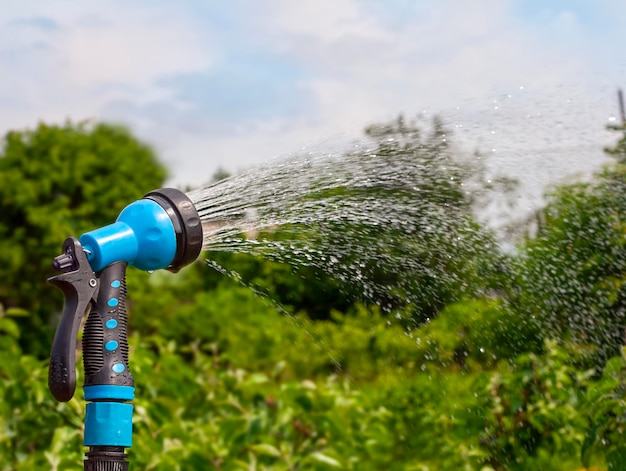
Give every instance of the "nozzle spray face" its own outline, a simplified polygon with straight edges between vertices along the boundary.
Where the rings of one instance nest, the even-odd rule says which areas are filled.
[[[125,261],[140,269],[148,271],[164,268],[173,271],[177,271],[197,258],[201,250],[203,239],[201,222],[195,207],[182,191],[171,188],[163,188],[149,193],[142,199],[132,203],[123,210],[115,223],[84,234],[79,238],[93,271],[99,271],[116,261]]]

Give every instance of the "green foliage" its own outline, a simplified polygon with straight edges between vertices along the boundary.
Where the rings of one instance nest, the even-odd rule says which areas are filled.
[[[376,254],[382,260],[404,259],[392,269],[373,267],[376,282],[393,285],[401,276],[408,281],[391,295],[392,310],[346,298],[346,287],[309,268],[298,271],[287,265],[245,255],[216,254],[214,260],[239,274],[230,280],[200,262],[178,273],[128,271],[132,371],[137,385],[131,458],[134,469],[157,470],[209,469],[220,470],[523,470],[625,469],[623,435],[626,412],[626,353],[589,368],[589,351],[603,359],[618,352],[624,325],[624,238],[626,171],[622,161],[624,140],[614,149],[618,162],[588,184],[566,186],[552,194],[536,238],[527,240],[517,256],[505,257],[496,252],[491,234],[477,223],[470,210],[480,196],[468,194],[460,182],[480,180],[480,171],[456,162],[442,125],[435,122],[431,136],[401,120],[367,129],[379,158],[399,167],[417,159],[427,176],[421,194],[430,202],[429,211],[441,203],[442,225],[421,238],[424,221],[414,221],[416,236]],[[59,405],[47,390],[47,365],[38,358],[47,354],[52,333],[43,333],[61,300],[43,287],[50,260],[58,252],[64,238],[112,222],[123,206],[160,184],[164,174],[149,150],[116,126],[67,125],[63,127],[41,125],[34,131],[8,134],[0,161],[0,262],[0,398],[0,471],[36,469],[82,470],[84,402],[77,398]],[[331,227],[311,229],[331,241],[338,254],[348,246],[353,233],[338,233]],[[400,181],[395,192],[413,198]],[[460,231],[468,236],[459,242],[449,235]],[[419,284],[420,294],[403,301]],[[367,236],[394,234],[374,230]],[[411,315],[422,325],[404,322]],[[250,286],[270,297],[259,297]]]
[[[333,308],[346,311],[345,299],[377,305],[386,313],[402,311],[407,322],[418,325],[434,317],[445,305],[463,298],[478,296],[498,286],[495,273],[501,271],[504,258],[500,257],[492,232],[478,223],[472,211],[474,199],[468,188],[482,176],[482,169],[473,163],[462,161],[450,146],[450,134],[436,118],[429,133],[424,132],[418,122],[407,122],[401,117],[391,122],[366,128],[367,144],[347,153],[343,158],[328,162],[325,172],[343,184],[330,186],[320,183],[318,191],[312,191],[301,201],[294,202],[313,212],[323,212],[327,207],[344,208],[350,217],[337,216],[310,224],[302,224],[271,234],[279,240],[287,239],[290,246],[307,253],[307,248],[323,249],[323,259],[336,261],[330,264],[311,262],[297,272],[305,281],[307,289],[296,294],[296,299],[285,303],[314,314],[314,318],[327,319]],[[354,169],[361,165],[378,173],[374,179],[355,183]],[[326,316],[319,312],[319,306],[325,308]]]
[[[601,379],[589,387],[586,399],[587,403],[585,411],[590,420],[581,452],[583,464],[588,467],[597,462],[605,462],[609,470],[615,470],[622,469],[626,460],[626,448],[624,444],[623,435],[626,424],[626,351],[623,347],[620,355],[608,360]]]
[[[512,359],[529,348],[525,331],[521,329],[515,318],[498,299],[486,299],[467,300],[452,304],[443,309],[434,320],[413,332],[418,348],[419,361],[434,364],[439,367],[451,367],[457,370],[465,370],[488,369],[495,366],[499,359]]]
[[[392,396],[398,399],[391,404],[395,407],[402,406],[400,399],[415,401],[414,392],[419,392],[422,398],[446,393],[441,380],[427,386],[428,396],[417,381],[409,379],[379,384],[375,391],[359,391],[348,379],[332,376],[316,381],[282,379],[285,360],[266,373],[222,365],[214,356],[206,354],[195,344],[179,346],[160,337],[143,338],[136,336],[130,339],[134,360],[131,364],[138,387],[134,423],[134,444],[130,455],[136,469],[154,470],[215,469],[223,470],[306,469],[319,470],[438,469],[436,463],[463,463],[455,452],[458,444],[444,434],[433,443],[430,432],[414,435],[415,428],[436,426],[440,432],[449,432],[455,428],[454,419],[441,419],[432,408],[433,402],[422,402],[418,411],[430,411],[431,416],[421,416],[414,410],[388,409],[386,402]],[[0,388],[6,399],[0,412],[5,432],[0,437],[0,454],[7,469],[80,469],[80,432],[85,405],[75,398],[67,404],[55,404],[46,390],[46,374],[44,366],[28,354],[10,364],[3,365]],[[447,449],[439,449],[440,443],[447,443]]]
[[[411,300],[406,310],[413,312],[414,319],[418,324],[434,317],[446,305],[467,297],[480,295],[490,288],[501,263],[492,233],[478,223],[471,209],[477,197],[469,188],[480,188],[478,182],[484,182],[483,168],[475,161],[463,161],[451,147],[451,133],[438,117],[433,120],[432,129],[426,134],[416,122],[408,122],[401,116],[395,121],[368,127],[365,132],[373,141],[374,149],[362,152],[359,157],[382,159],[389,169],[396,169],[402,177],[393,185],[388,185],[383,189],[366,189],[376,197],[377,192],[389,191],[404,197],[419,209],[409,214],[398,213],[399,223],[414,227],[410,237],[400,237],[393,230],[380,236],[395,241],[395,246],[386,248],[390,253],[379,253],[376,262],[381,268],[375,283],[382,286],[389,285],[397,287],[396,298]],[[351,250],[350,238],[358,235],[360,230],[333,233],[332,237],[339,255]],[[388,256],[392,254],[394,265],[382,269]],[[391,305],[396,309],[406,307],[397,301]]]
[[[52,397],[47,388],[47,367],[43,362],[28,354],[21,354],[16,342],[9,350],[2,344],[2,359],[0,363],[0,395],[4,398],[0,403],[0,470],[17,471],[39,469],[66,470],[81,462],[82,442],[82,426],[84,406],[77,397],[66,403],[58,403]]]
[[[412,465],[415,470],[438,470],[457,469],[468,470],[481,469],[487,455],[480,445],[479,436],[483,426],[482,410],[478,406],[478,398],[473,391],[480,390],[486,379],[485,373],[470,375],[464,373],[458,374],[427,368],[423,373],[421,369],[417,373],[405,375],[399,374],[391,376],[382,375],[376,383],[362,386],[364,394],[373,403],[383,404],[389,414],[386,426],[393,432],[396,439],[387,451],[399,467]]]
[[[555,191],[543,213],[543,220],[536,238],[527,242],[519,261],[518,273],[511,291],[511,305],[537,325],[537,329],[558,333],[559,337],[590,347],[598,360],[603,361],[618,352],[623,338],[623,317],[626,306],[626,190],[626,166],[618,165],[607,169],[592,183],[569,185]]]
[[[579,410],[584,402],[584,392],[594,371],[580,371],[570,364],[568,354],[553,341],[547,341],[544,355],[525,354],[518,357],[513,364],[505,363],[492,375],[487,390],[485,430],[482,436],[482,445],[489,454],[488,462],[495,469],[562,469],[564,456],[575,457],[583,440],[586,420]],[[578,460],[568,459],[572,468]]]
[[[419,192],[435,202],[453,208],[463,207],[467,209],[471,204],[471,199],[463,184],[477,175],[482,169],[478,167],[462,163],[450,149],[450,131],[446,129],[441,119],[437,117],[433,118],[432,129],[428,134],[415,121],[407,122],[402,115],[395,120],[387,123],[375,124],[366,128],[365,134],[372,139],[375,146],[374,152],[368,150],[362,155],[373,154],[393,167],[403,164],[405,178],[398,180],[396,190],[407,191],[407,182],[414,182],[410,175],[414,172],[419,175]],[[410,161],[412,165],[405,165]]]
[[[131,326],[147,335],[160,335],[179,344],[195,343],[204,351],[214,356],[216,360],[234,367],[256,370],[271,370],[275,365],[284,361],[286,347],[290,352],[290,361],[282,373],[283,378],[314,378],[340,372],[353,378],[371,378],[377,376],[377,372],[398,365],[411,368],[416,345],[399,324],[387,324],[378,309],[357,305],[345,314],[333,310],[331,319],[324,321],[313,321],[304,313],[289,315],[278,310],[276,305],[269,300],[255,295],[251,290],[223,279],[213,290],[192,290],[207,267],[195,266],[176,275],[163,272],[148,276],[129,270],[130,305],[133,311]]]
[[[179,344],[159,336],[141,337],[136,335],[131,338],[132,368],[138,388],[135,404],[134,441],[130,457],[136,469],[156,470],[175,469],[257,470],[334,469],[365,470],[392,469],[436,470],[441,469],[574,469],[586,434],[586,455],[611,462],[616,453],[602,444],[610,439],[618,448],[623,404],[614,391],[621,380],[614,375],[624,367],[621,359],[597,384],[570,365],[564,352],[549,342],[545,356],[523,355],[512,364],[501,363],[496,371],[454,374],[447,370],[414,371],[381,369],[376,376],[357,382],[342,375],[331,375],[312,380],[285,377],[295,353],[288,342],[283,344],[284,360],[267,370],[250,370],[233,366],[212,352],[204,352],[199,343]],[[54,402],[46,388],[46,366],[30,355],[15,355],[0,366],[0,391],[5,399],[0,408],[0,421],[4,424],[0,438],[0,456],[5,469],[81,469],[80,436],[85,404],[75,398],[65,405]],[[598,425],[586,429],[586,415],[594,411]],[[310,360],[325,353],[309,349]],[[288,319],[279,318],[277,328],[283,328]],[[365,334],[354,327],[351,332],[354,337]],[[355,351],[363,348],[359,341],[352,344]]]
[[[392,441],[391,431],[383,426],[387,415],[384,410],[372,410],[349,384],[332,378],[316,383],[309,381],[280,381],[282,364],[278,364],[270,373],[251,373],[241,369],[220,368],[212,358],[197,350],[192,351],[193,360],[177,374],[178,382],[172,385],[166,374],[173,367],[180,368],[181,359],[172,343],[158,348],[158,355],[142,351],[141,362],[135,365],[138,380],[152,385],[137,403],[138,414],[136,433],[138,437],[133,453],[138,467],[142,469],[314,469],[379,469],[377,463],[388,459],[387,455],[376,451],[376,444]]]
[[[5,136],[0,157],[0,281],[0,302],[8,307],[20,307],[31,313],[19,321],[24,327],[23,346],[27,342],[37,355],[47,356],[52,335],[49,322],[53,314],[58,311],[61,297],[43,280],[52,275],[51,258],[59,252],[66,237],[79,235],[87,231],[113,222],[123,207],[162,183],[165,173],[150,149],[139,142],[121,127],[86,123],[57,126],[40,123],[35,130],[11,131]]]

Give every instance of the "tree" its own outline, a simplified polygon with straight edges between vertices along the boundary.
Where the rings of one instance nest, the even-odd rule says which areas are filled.
[[[624,342],[624,317],[626,313],[626,167],[623,157],[626,153],[626,135],[608,153],[617,157],[617,162],[597,174],[592,182],[566,185],[556,189],[549,197],[549,201],[542,213],[542,221],[536,238],[526,241],[519,258],[519,271],[511,290],[511,303],[525,323],[535,324],[539,334],[546,333],[588,348],[600,363],[617,353]]]
[[[53,314],[61,310],[62,302],[58,291],[44,282],[53,272],[50,261],[60,252],[64,239],[113,222],[122,208],[163,183],[165,172],[150,148],[138,141],[124,128],[105,124],[82,123],[74,124],[69,122],[61,126],[40,123],[35,130],[13,131],[6,134],[0,156],[0,303],[7,307],[19,307],[31,314],[21,322],[28,324],[23,330],[23,344],[29,344],[27,349],[41,355],[47,354],[51,338],[50,322]]]
[[[219,233],[215,240],[216,248],[242,252],[293,266],[291,277],[300,275],[299,289],[291,282],[282,284],[289,289],[271,285],[274,279],[266,273],[261,276],[263,291],[287,295],[277,301],[307,312],[315,318],[327,318],[333,308],[345,311],[349,306],[346,299],[380,305],[386,312],[406,310],[411,320],[420,323],[432,317],[446,304],[485,292],[489,288],[494,269],[498,269],[499,255],[493,234],[480,225],[473,213],[474,196],[467,188],[468,181],[478,181],[481,176],[481,168],[459,158],[441,121],[435,120],[430,131],[424,131],[416,122],[407,122],[401,117],[391,122],[370,126],[365,131],[366,141],[355,150],[338,157],[301,157],[295,161],[245,174],[214,186],[215,200],[224,199],[225,192],[231,192],[235,201],[227,201],[231,208],[252,210],[256,227],[270,228],[251,241],[242,234],[238,240],[232,236],[233,225],[226,226],[227,243],[220,243]],[[242,277],[245,282],[255,282],[255,272]],[[284,280],[285,267],[281,265],[279,279]],[[224,215],[217,203],[214,214]]]

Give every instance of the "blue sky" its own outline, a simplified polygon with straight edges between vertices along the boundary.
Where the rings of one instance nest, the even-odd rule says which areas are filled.
[[[219,167],[235,171],[308,150],[334,151],[338,142],[358,138],[363,126],[402,114],[424,116],[439,112],[455,131],[459,145],[470,152],[477,148],[489,156],[491,168],[527,180],[536,195],[544,185],[577,171],[587,173],[602,164],[601,146],[611,140],[603,128],[617,112],[616,87],[626,85],[626,59],[622,51],[626,40],[626,4],[621,0],[477,0],[473,1],[369,0],[164,1],[133,1],[5,0],[0,16],[0,131],[35,126],[37,122],[91,119],[124,123],[154,148],[170,170],[172,184],[201,185]]]

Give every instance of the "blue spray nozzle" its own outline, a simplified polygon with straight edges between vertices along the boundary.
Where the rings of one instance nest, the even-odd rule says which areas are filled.
[[[148,271],[164,268],[177,271],[197,258],[202,246],[202,225],[194,205],[183,192],[172,188],[163,188],[149,193],[142,199],[132,203],[122,210],[115,223],[84,234],[79,238],[91,267],[97,272],[115,262],[124,261],[140,269]]]
[[[113,470],[128,471],[125,449],[132,445],[132,402],[134,395],[134,381],[129,369],[126,300],[127,294],[125,276],[128,263],[142,270],[166,269],[176,271],[195,260],[200,253],[203,241],[202,225],[196,208],[185,194],[176,189],[164,188],[149,193],[142,199],[134,202],[124,208],[114,223],[84,234],[78,240],[72,237],[65,240],[62,254],[54,259],[53,266],[62,273],[48,280],[61,289],[65,296],[65,307],[54,338],[49,365],[49,388],[56,399],[64,402],[72,399],[76,385],[75,356],[77,335],[83,318],[89,307],[89,314],[85,323],[83,341],[84,386],[85,398],[90,402],[86,408],[84,444],[90,448],[84,463],[85,471]]]

